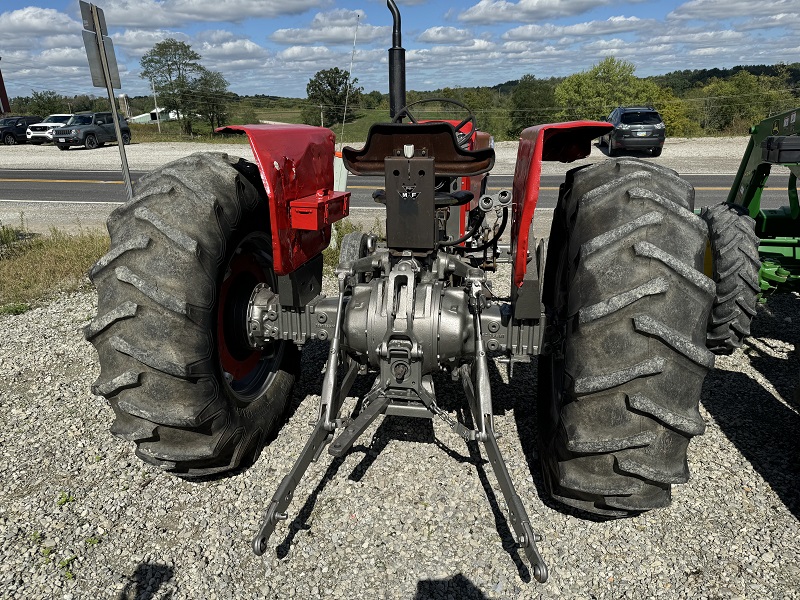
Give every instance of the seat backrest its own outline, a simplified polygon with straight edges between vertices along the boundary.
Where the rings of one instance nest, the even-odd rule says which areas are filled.
[[[342,148],[342,158],[348,171],[357,175],[375,175],[384,173],[384,160],[388,157],[403,156],[403,148],[407,145],[413,145],[418,155],[424,149],[426,157],[433,157],[435,161],[435,174],[441,176],[452,176],[469,177],[485,173],[492,169],[495,159],[494,149],[490,147],[472,151],[466,150],[458,144],[455,129],[452,124],[445,122],[427,122],[423,123],[376,123],[370,128],[365,146],[360,151],[350,147]]]

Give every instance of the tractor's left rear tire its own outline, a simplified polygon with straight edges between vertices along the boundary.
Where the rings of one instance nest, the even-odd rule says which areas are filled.
[[[136,444],[136,455],[147,462],[184,477],[199,477],[224,472],[254,461],[268,438],[280,424],[293,386],[298,361],[294,344],[280,341],[259,352],[249,346],[245,324],[250,294],[259,282],[275,287],[267,201],[256,165],[222,154],[195,154],[167,165],[138,180],[134,199],[114,211],[108,219],[111,249],[89,272],[98,292],[98,314],[84,332],[99,354],[101,373],[92,390],[108,399],[116,416],[110,432]]]
[[[759,239],[754,230],[755,222],[742,206],[724,203],[701,209],[700,215],[707,224],[709,232],[709,245],[707,256],[706,274],[712,276],[716,285],[716,295],[707,330],[707,347],[717,355],[729,355],[742,345],[743,341],[750,333],[750,325],[756,313],[757,299],[760,290],[759,279],[760,261],[758,249]]]
[[[642,160],[620,159],[570,171],[562,190],[549,241],[543,298],[548,318],[544,351],[539,358],[538,412],[540,453],[547,490],[556,500],[581,510],[609,517],[623,517],[670,504],[671,485],[688,481],[687,450],[691,436],[703,433],[705,426],[699,411],[700,390],[708,369],[713,366],[714,356],[705,348],[705,331],[715,285],[702,271],[706,240],[706,224],[692,212],[694,190],[672,171]]]

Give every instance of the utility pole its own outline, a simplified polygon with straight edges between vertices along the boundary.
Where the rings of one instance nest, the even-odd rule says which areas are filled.
[[[156,93],[153,80],[150,80],[153,94],[155,109],[157,123],[159,135],[161,133],[160,122],[160,118],[157,100]]]

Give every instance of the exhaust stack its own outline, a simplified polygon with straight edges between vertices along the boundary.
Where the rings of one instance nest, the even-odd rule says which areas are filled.
[[[387,6],[392,13],[393,19],[393,23],[392,46],[389,50],[389,85],[390,107],[390,115],[393,120],[397,112],[406,105],[405,51],[402,46],[401,33],[401,17],[397,6],[394,0],[387,0]]]

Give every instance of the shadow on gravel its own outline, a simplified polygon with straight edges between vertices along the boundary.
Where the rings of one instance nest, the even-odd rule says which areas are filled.
[[[172,568],[168,566],[159,564],[144,562],[139,564],[128,582],[118,596],[117,600],[151,600],[156,594],[164,583],[168,582],[172,579],[174,572]],[[160,595],[161,598],[170,599],[173,593],[169,592],[165,595]]]
[[[784,319],[788,317],[800,323],[800,299],[787,296],[770,298],[766,311],[761,309],[753,323],[753,339],[745,341],[744,352],[751,365],[779,394],[783,402],[761,383],[742,373],[718,367],[710,372],[705,381],[701,401],[725,435],[779,497],[785,506],[796,518],[800,518],[800,450],[797,443],[800,426],[795,391],[800,381],[800,364],[794,352],[787,358],[772,355],[783,353],[783,348],[773,353],[771,338],[792,342],[793,328]]]
[[[446,470],[448,460],[474,465],[488,501],[498,533],[503,541],[503,547],[514,563],[522,581],[531,582],[531,573],[521,558],[505,515],[492,488],[485,466],[488,462],[482,457],[478,442],[467,442],[467,456],[436,438],[431,420],[396,416],[383,416],[378,418],[379,424],[367,445],[356,443],[348,454],[362,453],[364,458],[350,471],[349,479],[359,482],[391,441],[434,444],[443,452],[441,469]],[[311,528],[308,523],[318,499],[328,482],[337,476],[345,458],[332,459],[321,479],[298,512],[284,539],[277,547],[277,556],[282,559],[287,556],[298,531]],[[473,427],[461,385],[453,383],[448,377],[436,376],[434,381],[438,403],[444,410],[456,410],[459,414],[459,420],[468,427]],[[306,396],[320,394],[323,378],[317,371],[317,367],[306,367],[309,363],[303,358],[304,372],[298,383],[290,412],[294,412]],[[361,398],[370,390],[374,379],[373,375],[365,377],[357,377],[349,396]],[[495,414],[503,414],[520,400],[501,392],[495,405]],[[425,586],[429,584],[437,586],[442,582],[420,582],[420,589],[438,590],[443,588]],[[492,376],[493,386],[498,382],[503,383],[495,368]],[[461,585],[454,579],[443,582],[446,590],[452,585]],[[482,594],[456,597],[483,598]],[[330,459],[326,451],[319,460]]]
[[[442,580],[423,580],[418,582],[417,590],[413,600],[438,600],[442,598],[457,598],[460,600],[489,600],[470,580],[460,573],[450,578]]]

